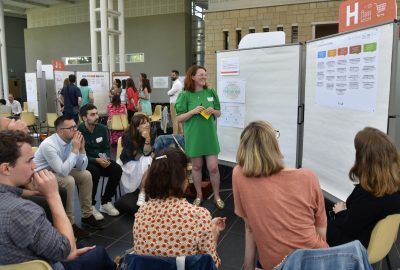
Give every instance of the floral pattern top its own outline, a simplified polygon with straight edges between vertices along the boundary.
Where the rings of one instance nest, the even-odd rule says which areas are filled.
[[[133,228],[134,249],[134,253],[140,255],[167,256],[188,256],[198,254],[210,254],[218,267],[220,264],[220,259],[216,251],[216,245],[211,229],[211,214],[206,208],[194,206],[183,199],[171,197],[166,199],[152,199],[142,206],[135,215],[135,220]]]

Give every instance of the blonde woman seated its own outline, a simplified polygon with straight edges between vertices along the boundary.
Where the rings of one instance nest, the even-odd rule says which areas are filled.
[[[225,227],[225,218],[220,217],[212,219],[209,211],[202,207],[195,206],[186,201],[183,196],[188,184],[186,170],[188,160],[184,153],[178,149],[172,148],[168,148],[160,151],[153,161],[147,173],[145,184],[145,190],[150,199],[146,204],[141,207],[135,215],[135,220],[133,229],[134,249],[134,253],[140,255],[169,256],[186,256],[198,254],[210,254],[218,267],[220,264],[220,260],[216,251],[217,241],[220,233]]]
[[[271,269],[280,263],[282,259],[292,251],[299,248],[315,249],[328,247],[326,240],[327,217],[325,213],[324,198],[316,175],[308,169],[298,169],[285,167],[278,143],[276,130],[268,123],[261,121],[257,121],[249,124],[243,131],[240,138],[240,142],[237,154],[237,164],[234,168],[232,178],[235,210],[236,214],[245,220],[245,247],[244,270],[254,270],[255,259],[257,250],[263,269]]]
[[[358,132],[354,140],[354,144],[356,152],[355,157],[355,162],[349,173],[349,178],[356,183],[354,190],[347,199],[346,203],[342,202],[337,203],[333,208],[336,217],[328,222],[327,238],[329,245],[334,246],[350,242],[354,240],[359,240],[365,248],[368,248],[371,234],[373,229],[377,223],[388,215],[400,213],[400,159],[396,146],[392,143],[387,135],[381,131],[371,127],[367,127]]]

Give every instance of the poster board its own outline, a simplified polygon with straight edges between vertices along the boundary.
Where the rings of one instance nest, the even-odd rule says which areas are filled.
[[[394,24],[392,23],[357,31],[338,35],[308,42],[306,46],[305,104],[304,133],[302,167],[308,167],[315,171],[319,178],[322,189],[341,200],[345,200],[354,188],[348,177],[348,172],[354,163],[355,153],[353,142],[357,132],[367,126],[375,127],[386,133],[388,128],[389,97],[391,86],[391,74],[394,31]],[[322,59],[330,58],[331,64]],[[326,52],[325,58],[321,57],[324,51]],[[341,54],[340,50],[348,52]],[[333,78],[326,78],[332,74]],[[353,51],[356,46],[358,51]],[[328,51],[332,51],[330,57]]]
[[[28,108],[29,112],[34,112],[35,116],[37,117],[39,116],[38,103],[38,91],[37,80],[37,76],[36,72],[31,72],[33,73],[25,73],[25,77],[26,91],[27,96]]]
[[[217,130],[221,151],[218,158],[222,161],[235,162],[237,149],[239,145],[240,135],[244,127],[252,121],[261,120],[269,121],[280,133],[279,143],[283,154],[285,164],[292,167],[296,166],[298,124],[297,123],[297,112],[299,101],[300,71],[301,45],[283,45],[270,47],[217,52],[217,86],[218,94],[221,101],[221,117],[217,120],[218,126]],[[232,121],[233,116],[237,121]],[[237,93],[238,90],[245,93]]]
[[[76,73],[77,81],[77,86],[82,78],[86,78],[88,81],[88,86],[93,90],[94,98],[94,103],[98,109],[99,115],[107,115],[107,106],[109,102],[109,95],[108,97],[110,86],[110,76],[109,72],[105,72],[83,71],[79,71]]]
[[[75,72],[73,71],[63,71],[55,70],[54,73],[54,87],[55,93],[54,97],[55,97],[54,101],[56,105],[56,112],[58,115],[62,115],[61,111],[60,110],[60,105],[58,101],[58,96],[59,98],[62,89],[64,85],[64,80],[69,77],[70,74],[75,74]]]

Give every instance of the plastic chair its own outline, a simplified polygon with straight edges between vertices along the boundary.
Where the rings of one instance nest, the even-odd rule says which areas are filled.
[[[49,137],[50,133],[50,128],[55,128],[54,123],[55,121],[58,117],[57,113],[46,113],[46,120],[47,134]]]
[[[28,102],[23,102],[23,110],[24,112],[28,112],[29,111],[28,108]]]
[[[32,149],[33,153],[35,154],[38,149],[38,147],[33,146]]]
[[[375,263],[380,262],[379,268],[383,267],[382,266],[382,260],[386,257],[389,270],[391,267],[388,255],[395,241],[396,241],[400,223],[400,214],[394,214],[388,216],[377,223],[374,228],[371,235],[370,240],[368,247],[368,259],[371,264]]]
[[[23,263],[15,264],[0,266],[0,269],[3,270],[27,270],[25,269],[34,270],[50,270],[54,269],[45,261],[41,260],[35,260],[26,262]]]
[[[20,120],[25,123],[28,127],[29,128],[31,127],[37,134],[36,127],[36,120],[35,116],[33,112],[28,112],[23,111],[20,115]]]
[[[125,114],[114,114],[116,115],[112,115],[111,121],[109,126],[109,130],[122,131],[126,130],[127,129],[129,124],[128,125],[127,115]]]
[[[150,118],[151,120],[151,122],[157,122],[161,121],[162,114],[161,110],[162,112],[162,106],[160,105],[156,105],[153,113]]]

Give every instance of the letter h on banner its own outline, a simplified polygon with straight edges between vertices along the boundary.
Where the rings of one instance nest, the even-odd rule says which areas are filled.
[[[354,24],[358,24],[358,3],[357,1],[354,5],[354,10],[352,13],[350,9],[351,8],[349,4],[346,8],[346,26],[350,26],[350,20],[353,16],[354,18]]]

